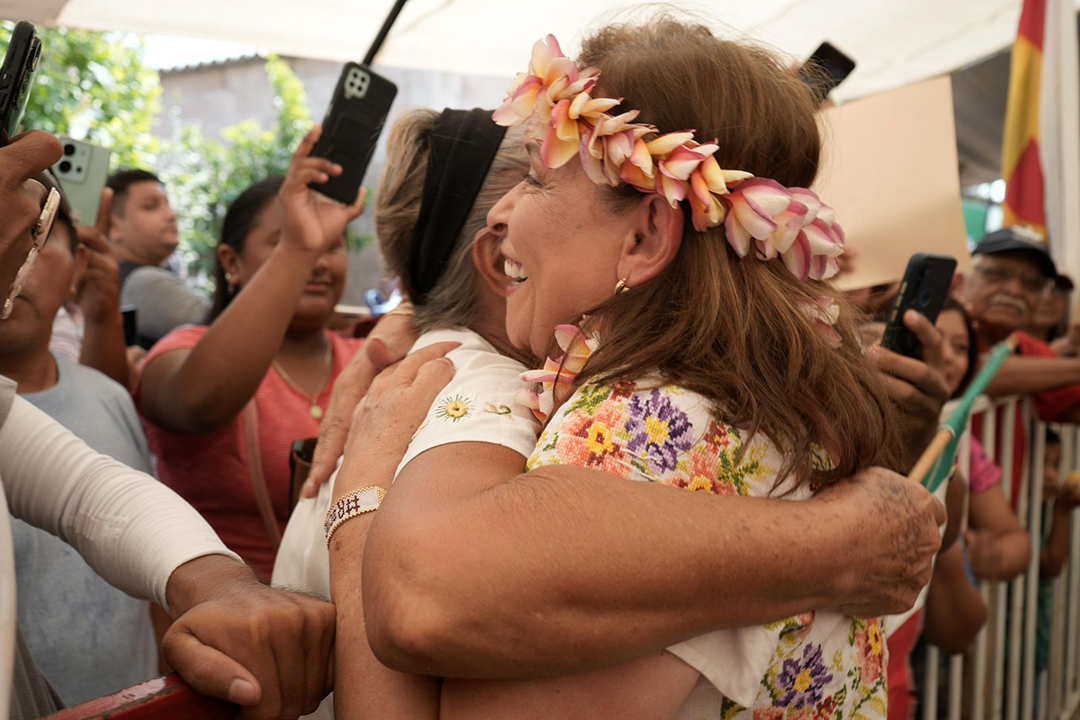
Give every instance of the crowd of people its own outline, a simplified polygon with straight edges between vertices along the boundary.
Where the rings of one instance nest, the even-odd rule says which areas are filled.
[[[168,264],[179,240],[166,186],[148,169],[122,169],[110,177],[95,227],[80,226],[48,170],[62,153],[56,138],[31,130],[0,149],[0,285],[12,311],[0,324],[0,480],[0,668],[0,714],[29,719],[128,687],[172,668],[198,691],[244,706],[244,717],[441,718],[912,718],[922,689],[910,668],[920,643],[966,653],[989,614],[977,582],[1018,577],[1039,542],[1043,587],[1065,567],[1080,484],[1063,476],[1058,436],[1035,442],[1021,418],[986,449],[976,422],[966,475],[958,470],[938,498],[905,477],[936,431],[944,403],[966,390],[991,345],[1010,336],[1019,342],[988,390],[991,396],[1030,395],[1044,421],[1080,421],[1080,325],[1067,322],[1072,284],[1026,227],[1005,228],[983,239],[935,323],[912,310],[902,320],[922,345],[922,357],[906,357],[880,346],[883,304],[833,287],[845,238],[831,207],[811,192],[824,144],[815,116],[819,99],[772,53],[660,11],[646,23],[613,24],[587,35],[575,60],[547,36],[499,109],[409,110],[388,129],[386,165],[374,197],[376,235],[384,264],[407,300],[360,339],[330,330],[347,275],[346,226],[364,210],[365,192],[345,206],[311,189],[344,169],[312,154],[321,128],[305,135],[285,176],[261,179],[233,199],[222,224],[212,302],[190,289]],[[1008,442],[1020,452],[1045,446],[1046,533],[1032,539],[1016,516],[1022,462],[1008,478],[994,461]],[[309,476],[295,470],[296,441],[319,437]],[[136,344],[126,346],[121,305],[136,308]],[[42,224],[49,189],[61,195],[55,223]]]

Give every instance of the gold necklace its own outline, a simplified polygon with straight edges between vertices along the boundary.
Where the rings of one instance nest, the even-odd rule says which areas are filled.
[[[309,409],[310,415],[315,419],[320,421],[323,416],[323,410],[318,404],[318,398],[329,382],[332,376],[333,367],[332,356],[332,341],[326,337],[327,346],[323,364],[328,366],[327,373],[315,395],[310,395],[294,381],[276,360],[272,360],[272,365],[284,382],[291,388],[309,400],[311,404]]]

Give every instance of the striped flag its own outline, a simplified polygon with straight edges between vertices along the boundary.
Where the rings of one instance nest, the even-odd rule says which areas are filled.
[[[1078,66],[1076,11],[1073,0],[1024,0],[1017,37],[1012,49],[1012,60],[1002,159],[1003,176],[1008,183],[1004,208],[1004,225],[1028,225],[1048,240],[1050,251],[1060,270],[1075,277],[1080,275],[1080,204],[1075,199],[1080,196],[1080,70]]]
[[[1003,176],[1008,183],[1004,207],[1004,226],[1022,224],[1032,226],[1045,237],[1046,231],[1046,219],[1042,165],[1040,161],[1040,119],[1043,52],[1047,0],[1024,0],[1017,38],[1012,46],[1011,67],[1002,159]]]

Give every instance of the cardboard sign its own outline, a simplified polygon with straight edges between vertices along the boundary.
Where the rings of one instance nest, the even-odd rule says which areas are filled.
[[[958,259],[958,273],[970,268],[966,231],[961,207],[957,152],[950,77],[945,76],[835,107],[820,114],[825,144],[822,167],[813,190],[837,212],[837,219],[847,235],[847,246],[856,253],[853,272],[839,274],[834,283],[846,291],[900,280],[913,252],[927,252],[950,255]]]

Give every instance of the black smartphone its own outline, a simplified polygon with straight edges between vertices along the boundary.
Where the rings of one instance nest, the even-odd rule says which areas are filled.
[[[137,311],[136,306],[130,305],[122,305],[120,309],[122,316],[125,346],[129,347],[138,344],[137,325]]]
[[[914,358],[921,358],[922,348],[914,333],[903,325],[903,317],[907,310],[913,309],[924,315],[931,323],[935,323],[948,295],[957,265],[956,258],[942,255],[917,253],[911,257],[894,302],[888,315],[882,346],[897,353]]]
[[[814,92],[820,102],[824,102],[830,93],[845,79],[849,76],[856,66],[855,61],[828,42],[823,42],[800,69],[800,77]]]
[[[36,35],[34,24],[19,20],[14,29],[0,71],[0,146],[5,145],[17,134],[34,81],[42,49],[41,39]]]
[[[348,63],[344,67],[323,123],[323,132],[311,155],[331,159],[343,168],[343,173],[322,184],[312,183],[312,188],[333,199],[349,205],[356,200],[365,173],[384,125],[392,103],[397,93],[397,85],[373,72],[369,67],[355,63]]]

